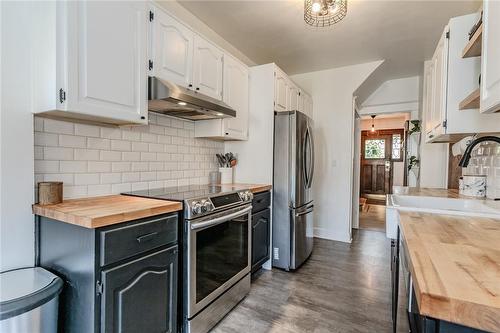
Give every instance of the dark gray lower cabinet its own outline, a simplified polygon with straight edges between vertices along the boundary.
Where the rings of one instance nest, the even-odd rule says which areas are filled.
[[[104,286],[101,304],[101,323],[103,332],[175,332],[176,314],[176,306],[175,302],[177,291],[176,285],[177,267],[177,245],[173,247],[153,253],[130,262],[102,271],[102,282]]]
[[[37,217],[37,264],[53,272],[65,281],[60,300],[59,327],[61,332],[91,333],[96,332],[106,333],[149,332],[173,333],[178,331],[177,324],[178,246],[178,213],[157,216],[95,229],[90,229],[42,217]]]
[[[270,203],[270,192],[264,192],[255,195],[253,202],[252,221],[252,272],[254,272],[261,268],[266,261],[270,259],[270,211],[269,207]]]

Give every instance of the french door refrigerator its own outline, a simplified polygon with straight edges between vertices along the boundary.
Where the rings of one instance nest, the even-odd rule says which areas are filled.
[[[312,128],[313,128],[312,119],[298,111],[288,111],[286,112],[275,112],[274,133],[274,155],[273,188],[273,266],[287,270],[295,270],[310,256],[313,246],[313,216],[314,204],[311,189],[314,171],[314,148]]]

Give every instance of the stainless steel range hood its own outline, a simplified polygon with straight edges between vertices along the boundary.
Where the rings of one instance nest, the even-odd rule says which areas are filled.
[[[197,120],[216,119],[236,116],[236,111],[223,102],[197,92],[185,88],[164,80],[150,76],[148,79],[148,107],[149,111],[190,120]]]

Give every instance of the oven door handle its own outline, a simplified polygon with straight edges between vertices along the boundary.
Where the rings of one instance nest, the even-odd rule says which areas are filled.
[[[212,226],[219,224],[235,218],[248,213],[252,210],[252,206],[251,206],[246,207],[246,208],[230,214],[206,221],[202,222],[199,222],[191,225],[191,230],[195,230]]]

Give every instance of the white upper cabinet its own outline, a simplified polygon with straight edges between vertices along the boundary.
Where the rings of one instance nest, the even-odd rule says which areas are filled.
[[[226,55],[224,59],[224,90],[223,101],[237,111],[237,114],[235,118],[228,118],[224,119],[225,125],[224,135],[232,139],[244,140],[247,139],[248,131],[249,88],[249,75],[247,66],[246,66],[230,56]]]
[[[455,142],[466,136],[478,133],[489,133],[498,132],[498,126],[500,119],[500,113],[484,114],[480,113],[477,105],[464,105],[463,100],[479,89],[479,77],[481,73],[481,66],[479,57],[469,57],[463,58],[464,49],[469,42],[468,35],[469,30],[479,19],[479,13],[451,18],[438,43],[432,59],[426,63],[424,75],[426,89],[423,98],[423,128],[426,142]],[[496,87],[493,79],[488,86],[482,73],[482,89],[496,89],[500,88],[499,80]],[[500,80],[500,75],[496,78]]]
[[[289,111],[289,96],[288,98],[289,90],[289,80],[286,74],[278,68],[276,66],[275,73],[275,111]]]
[[[487,113],[500,111],[500,1],[485,0],[483,4],[483,36],[481,58],[481,95],[480,106],[481,112]]]
[[[195,137],[199,137],[214,138],[226,140],[248,140],[249,96],[249,72],[248,67],[226,53],[224,56],[224,61],[223,98],[223,102],[236,110],[236,117],[232,118],[195,121]]]
[[[53,8],[56,27],[52,33],[43,36],[45,45],[44,51],[57,60],[53,62],[55,68],[46,71],[46,82],[55,82],[56,88],[52,93],[54,104],[36,108],[36,112],[43,112],[56,116],[116,124],[140,124],[147,123],[147,42],[148,12],[146,2],[110,1],[103,2],[91,1],[67,2],[57,2]],[[51,66],[52,62],[48,62],[40,66]],[[53,24],[50,20],[46,20],[47,25]]]
[[[300,92],[298,87],[294,84],[291,82],[289,82],[289,86],[288,95],[289,100],[288,104],[289,110],[299,110],[299,101],[300,97],[299,92]]]
[[[151,39],[152,43],[151,47],[153,55],[153,75],[165,80],[170,81],[185,87],[189,87],[192,82],[193,54],[194,34],[191,30],[163,11],[154,9],[154,15]]]
[[[301,95],[303,102],[303,112],[308,116],[311,118],[313,118],[313,102],[312,97],[303,91],[302,91]]]
[[[223,61],[224,53],[212,43],[198,35],[195,35],[194,42],[194,51],[193,62],[194,66],[193,71],[193,89],[213,98],[220,100],[222,99],[223,79]]]
[[[435,97],[433,99],[433,105],[429,120],[429,128],[432,132],[429,137],[432,138],[440,134],[444,133],[446,105],[447,77],[448,53],[448,39],[447,37],[449,30],[447,26],[439,41],[432,59],[433,77],[433,84]]]

